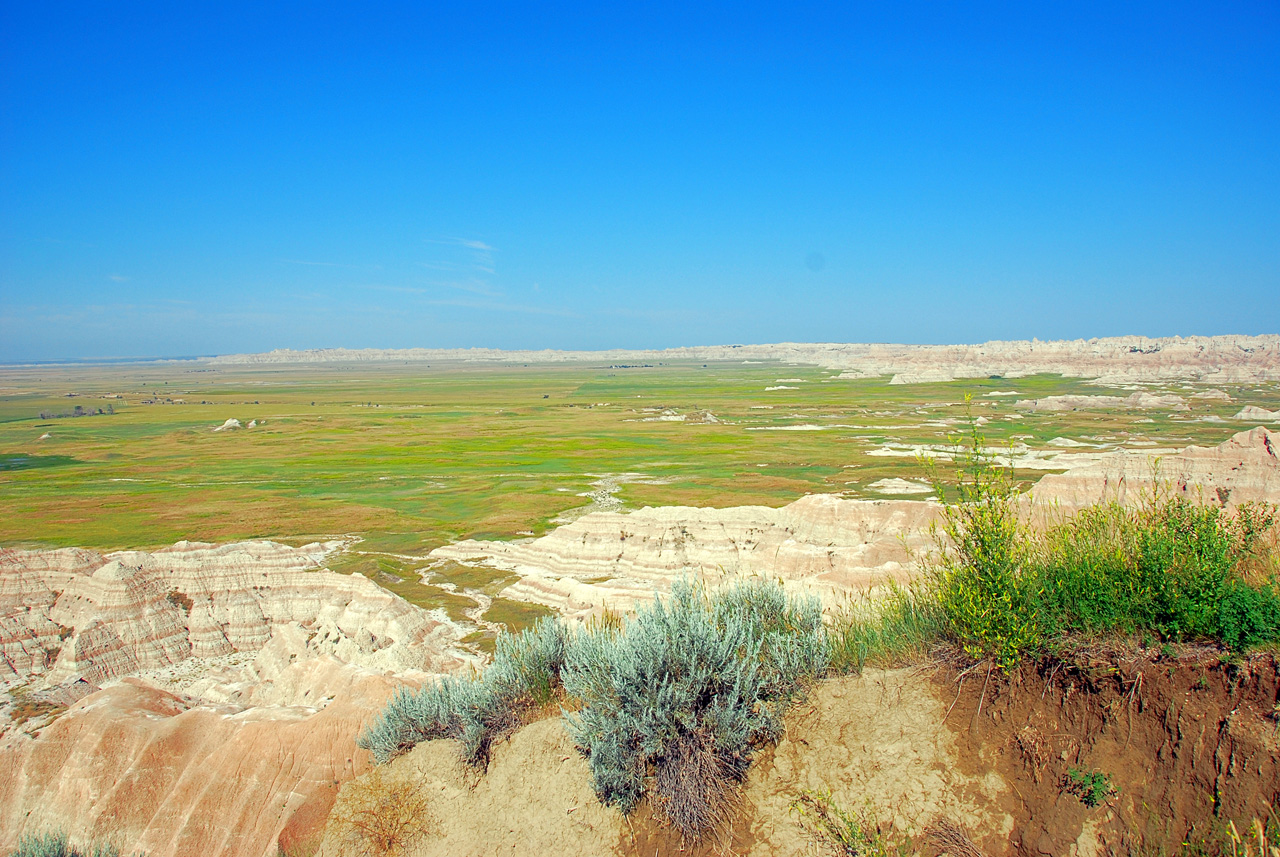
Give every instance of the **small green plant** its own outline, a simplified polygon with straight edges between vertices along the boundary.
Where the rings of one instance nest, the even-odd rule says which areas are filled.
[[[1086,806],[1091,808],[1099,806],[1111,796],[1118,793],[1118,788],[1111,783],[1110,775],[1097,771],[1086,770],[1073,767],[1068,769],[1065,782],[1065,790],[1070,793],[1076,795]]]
[[[1280,819],[1269,805],[1266,820],[1254,817],[1242,835],[1233,821],[1227,821],[1227,841],[1231,848],[1231,857],[1280,857]]]
[[[849,812],[837,804],[829,790],[806,791],[791,803],[790,811],[821,848],[840,857],[889,857],[907,852],[902,846],[893,842],[890,837],[883,835],[869,810],[860,814]]]
[[[119,857],[119,850],[110,844],[102,843],[90,845],[83,848],[72,845],[65,832],[57,831],[38,834],[26,834],[20,837],[16,849],[10,853],[9,857]]]

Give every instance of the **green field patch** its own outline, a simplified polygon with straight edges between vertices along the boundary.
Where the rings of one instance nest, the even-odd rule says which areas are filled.
[[[471,589],[478,590],[492,597],[519,578],[512,572],[479,566],[470,566],[448,561],[434,566],[430,570],[432,581],[439,581],[453,584],[460,589]]]
[[[85,463],[69,456],[49,455],[45,456],[33,455],[9,455],[0,457],[0,472],[7,472],[27,470],[36,470],[84,464]]]
[[[555,615],[555,611],[547,606],[498,597],[494,597],[490,608],[486,611],[483,617],[486,621],[505,626],[509,632],[515,633],[532,626],[543,617]]]

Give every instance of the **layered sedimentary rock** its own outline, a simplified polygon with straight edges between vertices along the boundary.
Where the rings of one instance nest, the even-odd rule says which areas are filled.
[[[397,684],[474,667],[480,658],[454,646],[466,631],[437,613],[421,610],[359,575],[338,575],[320,566],[337,542],[294,547],[257,541],[221,546],[185,542],[156,552],[0,551],[0,711],[21,722],[0,722],[0,852],[21,834],[59,826],[79,837],[107,838],[126,852],[144,851],[155,857],[192,854],[275,855],[280,837],[301,841],[322,823],[339,784],[354,775],[361,758],[354,739]]]
[[[83,699],[32,739],[6,739],[0,747],[0,842],[7,850],[21,832],[64,828],[79,840],[111,841],[125,853],[147,853],[152,857],[206,854],[275,857],[280,840],[303,842],[322,825],[340,784],[363,771],[365,755],[354,746],[354,736],[387,699],[396,679],[333,662],[325,675],[320,660],[295,668],[316,696],[313,705],[239,707],[210,705],[130,678]]]
[[[59,683],[79,676],[96,683],[119,676],[176,664],[189,657],[205,658],[261,650],[277,626],[301,622],[308,630],[314,655],[330,654],[347,661],[384,669],[432,669],[441,665],[431,661],[442,646],[418,645],[434,637],[455,638],[454,629],[359,575],[341,575],[321,570],[320,563],[339,543],[314,544],[299,548],[260,541],[219,546],[185,542],[150,553],[126,551],[103,556],[87,551],[32,552],[0,550],[0,610],[4,617],[0,680],[48,672],[48,679]]]
[[[973,345],[921,345],[806,343],[730,346],[706,346],[647,351],[629,350],[589,351],[504,351],[493,349],[360,349],[278,350],[262,354],[226,355],[209,360],[215,365],[338,362],[410,361],[651,363],[674,360],[775,360],[842,370],[848,377],[893,376],[893,383],[933,382],[995,375],[1012,377],[1042,372],[1115,381],[1190,379],[1229,383],[1280,380],[1280,335],[1251,336],[1179,337],[1153,338],[1134,336],[1065,341],[996,341]]]
[[[1014,406],[1036,412],[1054,412],[1113,408],[1136,409],[1155,409],[1188,410],[1189,406],[1180,395],[1159,395],[1143,392],[1137,392],[1127,397],[1111,396],[1068,395],[1051,396],[1032,400],[1018,400]]]
[[[1238,434],[1216,447],[1190,446],[1174,454],[1160,456],[1134,451],[1117,452],[1100,461],[1071,469],[1061,474],[1046,475],[1032,489],[1032,495],[1039,506],[1055,506],[1067,511],[1103,501],[1136,503],[1152,496],[1153,491],[1170,492],[1196,501],[1233,507],[1246,502],[1280,502],[1280,435],[1261,426]]]
[[[833,600],[841,593],[867,588],[888,577],[904,577],[911,550],[928,547],[928,527],[939,508],[933,502],[843,499],[833,495],[810,495],[781,508],[756,506],[721,509],[681,507],[646,508],[630,513],[591,513],[538,539],[521,542],[463,542],[434,550],[431,557],[516,571],[523,578],[503,592],[504,596],[545,604],[569,615],[583,615],[602,606],[628,609],[638,600],[647,600],[681,574],[694,574],[712,580],[738,575],[761,575],[782,580],[794,588],[806,588]]]

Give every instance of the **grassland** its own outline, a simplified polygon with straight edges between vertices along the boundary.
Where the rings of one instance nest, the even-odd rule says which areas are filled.
[[[341,570],[359,570],[421,604],[445,597],[435,586],[421,591],[413,560],[436,546],[463,538],[514,538],[545,532],[559,516],[585,504],[601,477],[634,474],[617,485],[616,498],[626,506],[784,504],[812,491],[883,497],[868,486],[881,478],[924,476],[915,455],[883,456],[885,443],[943,444],[964,418],[963,396],[971,393],[992,448],[1016,441],[1038,448],[1057,437],[1114,444],[1150,441],[1169,446],[1219,442],[1244,425],[1204,422],[1205,416],[1230,417],[1243,403],[1280,407],[1276,388],[1228,389],[1236,403],[1194,401],[1192,411],[1025,413],[1012,407],[1016,399],[1071,393],[1116,395],[1117,390],[1055,375],[892,387],[887,378],[844,380],[828,370],[783,364],[683,363],[632,368],[580,365],[371,364],[277,367],[211,367],[197,362],[96,367],[42,366],[0,368],[0,546],[154,548],[182,539],[218,541],[263,537],[295,542],[338,535],[359,536],[358,551],[343,556]],[[40,420],[40,412],[69,413],[77,405],[93,415]],[[213,432],[229,417],[255,428]],[[1018,396],[985,396],[1012,389]]]

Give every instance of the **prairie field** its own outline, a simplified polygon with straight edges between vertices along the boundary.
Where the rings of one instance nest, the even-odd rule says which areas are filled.
[[[0,546],[152,549],[184,539],[211,542],[267,537],[294,543],[342,535],[361,539],[336,561],[339,570],[360,570],[418,603],[472,602],[423,584],[406,571],[433,547],[465,538],[519,538],[543,533],[574,510],[662,505],[782,505],[815,491],[869,497],[911,496],[874,483],[893,478],[918,481],[926,475],[919,447],[945,444],[965,430],[971,412],[993,450],[1013,444],[1053,451],[1066,439],[1100,451],[1118,446],[1216,444],[1247,425],[1228,419],[1245,403],[1276,407],[1275,388],[1227,389],[1236,401],[1189,399],[1191,411],[1103,409],[1034,414],[1014,406],[1017,400],[1064,394],[1128,395],[1125,391],[1060,376],[977,379],[933,384],[889,385],[889,378],[841,379],[832,370],[776,363],[676,363],[628,367],[597,365],[370,364],[275,367],[212,367],[195,361],[107,366],[31,366],[0,369]],[[1143,386],[1145,390],[1191,395],[1190,385]],[[1049,470],[1024,468],[1017,476],[1028,483]],[[213,431],[231,418],[244,428]]]

